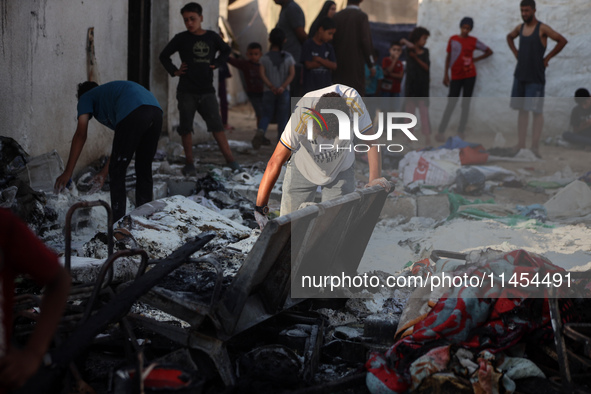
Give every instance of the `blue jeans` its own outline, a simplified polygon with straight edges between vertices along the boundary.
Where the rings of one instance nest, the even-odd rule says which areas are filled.
[[[270,90],[263,93],[263,111],[258,128],[266,132],[269,124],[275,115],[277,121],[278,133],[280,137],[290,117],[290,90],[285,90],[282,94],[278,95],[273,94]]]

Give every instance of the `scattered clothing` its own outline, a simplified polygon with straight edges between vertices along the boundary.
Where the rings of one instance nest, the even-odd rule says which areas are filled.
[[[486,352],[491,355],[496,355],[526,339],[534,343],[544,343],[553,340],[553,332],[549,310],[547,289],[540,289],[544,298],[531,298],[528,289],[516,287],[501,287],[500,281],[496,281],[493,287],[489,281],[481,287],[450,287],[425,317],[414,325],[412,334],[397,341],[393,347],[384,354],[373,353],[366,364],[368,370],[367,383],[368,389],[374,393],[402,393],[417,386],[418,381],[413,380],[413,371],[420,367],[421,379],[433,372],[442,369],[441,365],[446,364],[448,350],[441,346],[458,346],[474,352]],[[491,274],[498,275],[503,272],[508,279],[514,274],[532,276],[536,273],[542,276],[565,271],[541,256],[521,250],[517,250],[506,254],[500,259],[494,261],[474,264],[463,269],[454,271],[454,275],[463,275],[485,277]],[[572,313],[572,301],[560,297],[562,321],[574,320]],[[488,368],[479,363],[482,372],[490,372]],[[430,364],[419,367],[421,363]],[[427,358],[421,359],[426,354]]]

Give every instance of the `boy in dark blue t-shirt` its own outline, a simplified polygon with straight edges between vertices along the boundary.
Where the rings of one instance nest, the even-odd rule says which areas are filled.
[[[177,89],[177,95],[180,123],[177,131],[181,137],[186,159],[186,164],[182,171],[186,175],[195,175],[195,171],[192,149],[192,141],[193,123],[195,112],[199,113],[205,121],[208,131],[212,133],[226,161],[233,170],[240,170],[240,166],[234,159],[225,134],[213,83],[213,70],[225,63],[230,53],[230,48],[216,32],[203,29],[201,25],[203,21],[202,8],[198,3],[188,3],[180,10],[183,18],[187,31],[175,35],[162,51],[159,57],[161,62],[170,75],[179,77],[179,83]],[[171,56],[178,51],[182,63],[178,69],[172,62]],[[216,57],[217,52],[221,54]]]
[[[332,72],[337,68],[335,52],[332,46],[329,42],[333,39],[336,29],[335,23],[332,19],[327,17],[321,21],[314,37],[310,38],[303,44],[302,49],[301,61],[304,65],[304,83],[303,81],[304,94],[314,90],[321,89],[332,85]]]

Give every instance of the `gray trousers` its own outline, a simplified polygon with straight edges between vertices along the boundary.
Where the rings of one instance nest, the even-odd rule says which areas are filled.
[[[315,197],[318,186],[304,177],[294,164],[290,162],[287,167],[283,183],[281,206],[280,215],[286,215],[298,209],[303,202],[313,202]],[[333,182],[327,185],[321,186],[322,190],[321,201],[326,201],[340,197],[346,194],[351,193],[355,190],[354,164],[348,169],[341,172]]]

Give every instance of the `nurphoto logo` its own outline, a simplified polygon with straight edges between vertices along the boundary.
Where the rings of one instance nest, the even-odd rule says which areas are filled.
[[[359,129],[359,113],[353,112],[353,122],[351,122],[349,115],[340,110],[334,109],[321,109],[319,112],[311,108],[305,107],[308,110],[307,137],[311,141],[315,139],[313,129],[313,121],[317,124],[321,130],[323,129],[328,130],[328,125],[322,114],[332,114],[336,116],[338,120],[338,139],[341,141],[353,140],[353,135],[363,141],[376,141],[382,137],[385,128],[387,141],[392,141],[393,133],[396,130],[400,130],[412,141],[418,140],[409,129],[413,128],[417,123],[417,117],[413,114],[402,112],[378,112],[377,117],[378,128],[376,133],[369,135],[363,134]],[[370,145],[366,144],[350,144],[347,146],[342,146],[330,144],[319,144],[321,150],[345,150],[359,152],[365,152],[369,151],[371,146],[377,146],[378,150],[382,149],[386,149],[390,152],[402,152],[403,146],[399,144],[391,144],[375,143]],[[410,120],[410,122],[403,122],[406,120]]]

